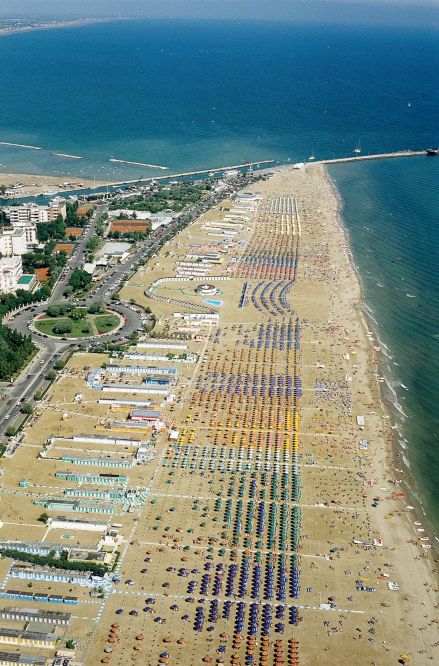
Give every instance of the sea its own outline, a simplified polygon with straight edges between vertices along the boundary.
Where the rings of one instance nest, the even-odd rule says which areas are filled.
[[[124,21],[55,30],[29,32],[0,37],[0,171],[10,173],[60,174],[66,177],[116,180],[153,176],[267,160],[274,165],[324,158],[352,156],[354,147],[361,146],[362,154],[439,146],[439,33],[436,29],[235,21],[156,20],[152,21]],[[383,395],[392,410],[397,446],[412,489],[434,530],[439,534],[439,298],[439,157],[418,157],[331,166],[328,172],[340,195],[342,214],[362,283],[369,325],[379,337]],[[110,158],[168,167],[168,172],[152,167],[110,162]],[[8,146],[4,143],[31,145],[42,150]]]
[[[398,461],[404,473],[394,473],[394,477],[404,480],[403,492],[409,491],[407,503],[414,503],[425,515],[426,525],[439,536],[439,241],[439,156],[392,159],[330,166],[328,172],[339,193],[342,217],[363,290],[364,309],[369,328],[375,334],[378,347],[379,373],[385,380],[381,385],[384,399],[391,412]]]

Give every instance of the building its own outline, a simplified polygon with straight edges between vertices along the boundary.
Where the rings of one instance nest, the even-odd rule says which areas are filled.
[[[0,292],[7,293],[15,292],[18,287],[18,283],[23,273],[22,268],[22,261],[21,256],[14,256],[10,257],[7,257],[0,259]]]
[[[52,552],[59,557],[64,550],[68,550],[68,546],[56,543],[35,541],[20,541],[22,542],[7,540],[9,541],[0,541],[0,550],[16,550],[25,553],[36,555],[46,556]]]
[[[70,456],[62,456],[61,460],[65,462],[69,462],[72,464],[92,466],[108,467],[123,468],[130,468],[134,465],[132,459],[126,459],[122,458],[118,459],[114,459],[105,457],[101,458],[97,458],[85,456],[76,456],[72,455]]]
[[[17,222],[38,224],[38,223],[54,221],[60,215],[64,221],[66,218],[66,201],[54,199],[48,206],[41,206],[34,203],[26,203],[16,206],[3,207],[3,211],[12,225]]]
[[[159,227],[168,225],[173,220],[176,215],[174,211],[170,210],[167,210],[156,213],[150,214],[151,224],[152,226],[152,230],[156,230]]]
[[[49,221],[55,221],[59,215],[65,221],[67,214],[66,202],[58,197],[50,202],[48,207],[49,215]]]
[[[135,422],[153,422],[157,421],[160,417],[160,412],[155,410],[149,410],[135,409],[130,412],[129,419]]]
[[[18,630],[0,627],[0,643],[6,643],[14,645],[30,646],[44,648],[55,648],[58,640],[56,634],[53,632],[46,632],[23,630]]]
[[[0,597],[3,598],[25,601],[33,601],[37,602],[41,600],[39,593],[33,593],[28,590],[20,590],[20,591],[8,589],[7,590],[0,592]],[[43,600],[47,603],[59,603],[71,605],[78,603],[78,598],[76,597],[58,595],[54,594],[50,594]]]
[[[69,584],[70,585],[93,586],[102,582],[102,578],[97,576],[91,575],[90,572],[79,572],[79,571],[50,568],[33,567],[29,565],[15,565],[10,569],[9,576],[12,578],[24,580],[29,580],[49,582]],[[49,595],[40,595],[34,594],[34,599],[38,601],[46,601]]]
[[[17,206],[4,207],[3,212],[12,225],[16,222],[37,224],[43,222],[49,222],[49,206],[39,206],[33,203],[28,204],[24,204]]]
[[[12,653],[0,651],[0,666],[46,666],[48,662],[46,657],[39,655]]]
[[[62,612],[32,608],[9,607],[0,608],[0,618],[8,620],[26,622],[39,622],[47,624],[53,624],[59,626],[67,626],[71,619],[71,614]]]
[[[72,481],[76,483],[97,484],[111,485],[112,486],[121,484],[126,485],[128,481],[127,477],[116,474],[89,474],[78,472],[67,471],[63,472],[56,472],[54,477],[63,478],[69,481]]]
[[[177,369],[170,367],[150,366],[146,367],[140,366],[125,366],[107,365],[104,371],[114,374],[124,373],[128,374],[141,375],[166,375],[177,376]]]
[[[57,529],[104,532],[107,530],[107,522],[103,522],[95,520],[63,516],[56,516],[49,519],[48,523],[51,529]]]
[[[128,256],[131,248],[131,244],[126,242],[116,242],[110,241],[105,243],[99,253],[100,260],[99,263],[105,263],[111,260],[123,262]]]
[[[34,503],[36,506],[40,506],[48,510],[60,510],[76,512],[91,513],[104,513],[111,514],[114,510],[114,504],[101,502],[97,503],[87,501],[62,499],[45,499],[43,500],[35,500]]]
[[[7,257],[14,255],[21,255],[27,252],[26,234],[24,228],[14,229],[15,228],[8,229],[2,228],[0,236],[0,252],[2,256]]]
[[[89,274],[93,276],[94,273],[97,265],[95,261],[91,262],[87,262],[83,264],[82,269]]]
[[[14,230],[24,230],[25,234],[26,243],[28,248],[33,245],[37,244],[36,223],[32,222],[22,221],[18,220],[9,222]]]

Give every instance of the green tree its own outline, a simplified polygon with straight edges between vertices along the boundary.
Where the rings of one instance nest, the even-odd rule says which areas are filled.
[[[57,376],[55,371],[51,370],[46,374],[46,379],[50,381],[51,381],[55,380],[56,376]]]
[[[85,308],[76,308],[70,312],[69,317],[74,321],[79,321],[85,318],[86,314],[86,312]]]
[[[92,281],[92,276],[88,273],[79,268],[75,268],[72,273],[69,280],[69,284],[72,288],[74,292],[81,291],[87,289],[90,285]]]
[[[91,314],[97,314],[102,312],[105,310],[105,306],[103,302],[101,301],[96,301],[92,303],[91,303],[89,307],[88,308],[88,312]]]
[[[96,236],[92,236],[88,241],[86,245],[87,250],[92,253],[93,253],[97,250],[99,243],[99,242]]]
[[[21,412],[28,415],[32,414],[33,410],[33,408],[31,404],[29,403],[25,403],[21,408]]]
[[[41,513],[38,519],[38,521],[44,523],[46,525],[49,519],[49,515],[45,512],[44,512],[42,513]]]
[[[61,308],[58,304],[49,305],[45,313],[51,317],[59,317],[61,313]]]

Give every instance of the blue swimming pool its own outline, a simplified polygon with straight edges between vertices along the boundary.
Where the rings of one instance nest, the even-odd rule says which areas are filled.
[[[207,304],[212,305],[216,307],[220,307],[222,305],[222,301],[219,300],[205,299],[203,302]]]

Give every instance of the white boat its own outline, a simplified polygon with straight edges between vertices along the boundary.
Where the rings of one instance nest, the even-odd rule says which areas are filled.
[[[353,151],[354,153],[359,154],[361,153],[361,145],[360,140],[359,140],[356,146]]]

